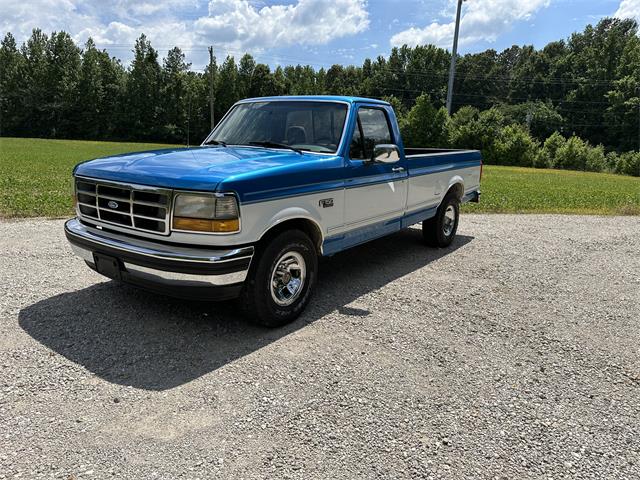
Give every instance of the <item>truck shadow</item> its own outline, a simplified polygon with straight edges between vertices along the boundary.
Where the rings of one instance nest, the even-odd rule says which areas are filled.
[[[64,293],[38,302],[20,310],[19,323],[22,329],[42,344],[109,382],[149,390],[165,390],[184,384],[261,348],[336,310],[345,315],[366,317],[370,311],[347,306],[357,298],[445,256],[472,241],[473,237],[459,236],[450,248],[441,250],[424,248],[419,230],[409,229],[322,260],[316,296],[304,314],[295,323],[279,329],[267,329],[255,326],[240,317],[233,302],[214,304],[182,301],[153,294],[109,281],[77,291]]]

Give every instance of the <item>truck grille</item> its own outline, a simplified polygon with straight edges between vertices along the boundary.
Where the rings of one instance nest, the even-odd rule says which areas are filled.
[[[75,182],[78,215],[82,218],[92,219],[111,224],[146,232],[158,233],[166,235],[169,233],[169,226],[171,191],[152,187],[107,182],[81,178],[77,178]]]

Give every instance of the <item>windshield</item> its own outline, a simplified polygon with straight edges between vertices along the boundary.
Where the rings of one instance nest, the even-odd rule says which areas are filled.
[[[324,153],[335,153],[340,143],[347,112],[347,105],[338,103],[305,101],[266,101],[262,102],[237,104],[204,143],[216,143],[224,145],[259,145],[276,148],[278,144],[284,148]]]

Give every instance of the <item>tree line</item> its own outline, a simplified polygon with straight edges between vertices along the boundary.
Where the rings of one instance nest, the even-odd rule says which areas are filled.
[[[0,135],[8,136],[158,141],[176,143],[199,143],[209,131],[209,80],[213,76],[216,120],[238,99],[258,96],[300,94],[336,94],[383,98],[395,104],[405,132],[425,130],[424,119],[413,109],[425,94],[437,117],[427,137],[433,137],[433,146],[460,145],[464,137],[471,147],[482,144],[499,130],[503,136],[506,127],[528,135],[534,145],[541,146],[556,133],[565,140],[601,148],[605,156],[638,149],[640,140],[640,42],[636,21],[607,18],[563,40],[554,41],[539,50],[531,46],[514,46],[501,52],[491,50],[459,57],[454,92],[454,116],[450,118],[438,108],[445,103],[450,52],[432,45],[393,48],[389,55],[366,60],[359,66],[334,65],[327,69],[304,65],[271,68],[246,54],[238,61],[230,55],[199,72],[193,70],[179,47],[171,48],[163,59],[143,34],[136,41],[130,66],[125,66],[90,40],[80,48],[66,31],[47,34],[38,29],[20,46],[9,32],[0,43]],[[488,130],[473,138],[455,133],[466,124],[480,126]],[[493,151],[487,157],[498,160]]]
[[[413,107],[398,119],[405,144],[474,149],[482,150],[484,163],[491,164],[543,168],[550,168],[612,173],[640,176],[640,151],[618,152],[614,150],[607,151],[603,145],[593,145],[574,134],[566,137],[557,131],[537,137],[533,133],[530,111],[546,110],[545,104],[498,105],[482,111],[473,106],[463,106],[450,117],[444,107],[436,108],[426,94],[419,97]],[[523,120],[526,114],[530,120]]]

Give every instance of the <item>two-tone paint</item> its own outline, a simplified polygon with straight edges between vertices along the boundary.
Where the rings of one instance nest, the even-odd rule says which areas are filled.
[[[433,216],[444,195],[452,188],[456,189],[461,200],[474,199],[479,193],[481,156],[479,151],[427,151],[406,155],[394,111],[387,102],[349,97],[304,96],[249,99],[239,103],[258,101],[315,101],[344,103],[349,107],[342,137],[336,154],[303,152],[248,146],[206,146],[168,149],[112,156],[83,163],[75,167],[75,176],[185,191],[234,193],[239,200],[241,216],[241,231],[230,235],[188,233],[171,231],[168,236],[142,232],[137,235],[164,242],[225,248],[256,243],[272,228],[287,221],[302,219],[313,224],[320,238],[320,253],[330,255],[359,244],[386,235]],[[362,106],[384,109],[392,129],[393,141],[399,148],[400,160],[393,164],[373,163],[349,158],[349,145],[357,120],[357,112]],[[130,233],[128,228],[104,224],[112,231]]]
[[[131,205],[137,192],[159,192],[166,201],[162,226],[157,231],[137,229],[104,220],[99,212],[96,219],[81,215],[82,201],[78,200],[78,217],[65,223],[65,232],[76,254],[91,267],[105,275],[175,296],[199,299],[233,298],[240,294],[264,242],[275,229],[302,228],[317,247],[317,254],[331,255],[373,239],[387,235],[434,216],[447,193],[454,192],[461,201],[478,200],[480,192],[481,158],[479,151],[405,149],[393,110],[387,102],[351,97],[276,97],[246,100],[242,102],[274,101],[337,102],[347,106],[347,114],[341,140],[335,153],[331,154],[243,145],[207,145],[191,148],[175,148],[111,156],[80,163],[73,171],[80,184],[95,183],[108,187],[129,189]],[[178,231],[172,228],[174,198],[184,192],[235,196],[238,200],[240,231],[223,233]],[[350,142],[357,124],[358,110],[363,107],[379,109],[385,113],[399,157],[393,164],[350,158]],[[138,216],[131,206],[130,218]],[[215,129],[208,138],[215,139]]]

